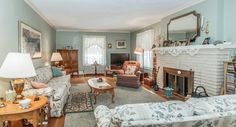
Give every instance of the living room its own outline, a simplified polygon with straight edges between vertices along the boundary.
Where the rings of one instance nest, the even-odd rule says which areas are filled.
[[[236,125],[236,98],[235,94],[236,46],[235,26],[236,18],[235,14],[236,0],[129,0],[106,0],[102,1],[86,0],[49,1],[45,0],[2,0],[0,6],[0,86],[0,126],[9,127],[38,126],[61,127],[91,127],[96,126],[100,127],[139,126],[174,126],[178,127],[187,126],[206,127],[210,126],[217,127],[227,126],[232,127]]]

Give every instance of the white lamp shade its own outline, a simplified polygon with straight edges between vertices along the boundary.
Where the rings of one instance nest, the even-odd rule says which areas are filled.
[[[140,48],[136,48],[134,52],[134,53],[138,55],[142,55],[144,51],[144,49]]]
[[[0,69],[0,77],[5,78],[26,78],[36,76],[36,73],[33,64],[30,54],[22,53],[8,53],[8,54],[3,63]]]
[[[52,54],[51,61],[62,61],[63,59],[60,53],[56,52]]]

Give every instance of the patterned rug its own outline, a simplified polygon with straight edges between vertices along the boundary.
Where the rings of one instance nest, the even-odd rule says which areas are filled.
[[[90,93],[73,93],[69,96],[65,109],[65,113],[74,113],[85,112],[89,112],[93,111],[93,105],[92,94]]]

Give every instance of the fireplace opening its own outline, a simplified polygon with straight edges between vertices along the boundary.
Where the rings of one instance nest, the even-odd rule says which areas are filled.
[[[163,70],[163,79],[164,89],[165,87],[169,87],[173,89],[174,89],[173,94],[181,98],[185,98],[187,95],[191,95],[193,91],[194,85],[193,87],[194,81],[194,72],[190,70],[191,71],[177,69],[173,68],[164,67]]]

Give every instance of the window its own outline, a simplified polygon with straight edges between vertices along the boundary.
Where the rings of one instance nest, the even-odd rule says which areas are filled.
[[[83,39],[83,64],[86,65],[93,64],[96,60],[98,64],[102,64],[105,65],[106,52],[105,48],[106,50],[105,44],[106,40],[105,36],[84,36]]]
[[[137,34],[136,39],[136,47],[139,48],[143,48],[144,50],[144,55],[137,55],[137,59],[141,64],[142,67],[143,65],[142,66],[143,62],[143,58],[144,60],[144,69],[151,69],[152,67],[152,52],[151,48],[153,44],[154,40],[154,30],[148,30],[146,31],[145,31],[141,33]]]

